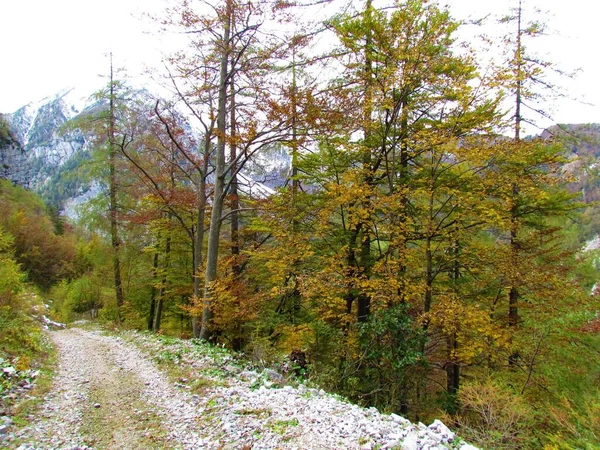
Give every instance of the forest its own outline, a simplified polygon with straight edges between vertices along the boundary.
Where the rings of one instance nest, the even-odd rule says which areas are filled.
[[[207,341],[239,352],[258,364],[276,366],[291,358],[300,377],[356,402],[422,422],[440,418],[470,442],[483,448],[594,449],[600,441],[600,335],[597,250],[580,251],[594,217],[594,206],[572,187],[583,180],[568,168],[570,133],[547,133],[541,137],[526,136],[525,128],[536,121],[540,100],[557,88],[546,77],[555,66],[528,53],[528,44],[545,31],[542,23],[524,15],[521,3],[498,22],[507,33],[487,46],[499,49],[496,56],[457,38],[466,24],[455,21],[447,9],[426,0],[399,0],[383,7],[357,3],[309,29],[299,30],[293,25],[315,5],[228,0],[212,4],[181,2],[156,20],[164,30],[185,36],[185,46],[165,60],[165,74],[159,78],[169,95],[157,97],[128,85],[111,66],[106,88],[96,93],[97,106],[68,124],[64,131],[80,129],[89,145],[90,157],[70,174],[87,180],[98,194],[79,206],[77,220],[70,220],[32,194],[0,179],[0,334],[4,335],[0,358],[37,351],[39,343],[23,331],[23,293],[35,287],[50,305],[54,319],[66,322],[84,318],[115,326]],[[292,164],[275,190],[265,186],[266,180],[249,180],[243,169],[262,165],[283,152]]]

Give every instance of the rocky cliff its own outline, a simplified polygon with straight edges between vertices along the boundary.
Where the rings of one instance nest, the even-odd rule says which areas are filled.
[[[69,89],[37,102],[33,102],[24,106],[13,113],[5,115],[5,121],[12,137],[11,143],[6,143],[1,158],[3,170],[0,176],[35,191],[48,203],[60,209],[71,203],[73,198],[84,198],[89,189],[89,183],[83,180],[79,168],[90,161],[91,139],[78,129],[66,125],[72,120],[92,112],[102,105],[97,100],[74,89]],[[240,190],[250,195],[264,196],[272,192],[272,188],[281,186],[287,178],[291,162],[287,149],[281,147],[265,148],[259,156],[247,164],[240,176]]]
[[[64,200],[78,195],[85,190],[85,184],[72,175],[72,169],[87,157],[86,139],[79,130],[65,130],[63,126],[94,102],[74,89],[69,89],[37,102],[29,103],[11,114],[4,115],[6,122],[16,144],[2,154],[5,161],[3,177],[9,179],[15,183],[38,192],[49,203],[60,206]]]

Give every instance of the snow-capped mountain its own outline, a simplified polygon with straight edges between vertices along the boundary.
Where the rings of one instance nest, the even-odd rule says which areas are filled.
[[[13,113],[4,116],[12,133],[21,146],[21,152],[12,152],[10,160],[6,162],[6,177],[16,183],[30,188],[41,194],[47,201],[58,205],[67,198],[78,195],[86,187],[75,179],[71,179],[64,183],[60,183],[69,170],[74,168],[79,160],[87,155],[85,138],[79,130],[63,130],[64,125],[94,103],[89,95],[85,95],[75,89],[66,89],[53,96],[27,104]]]
[[[95,110],[100,103],[88,93],[75,89],[65,89],[57,94],[29,104],[4,117],[17,144],[0,151],[1,162],[4,170],[0,175],[37,192],[49,203],[61,208],[73,204],[72,198],[85,198],[85,194],[89,187],[78,174],[77,168],[89,161],[91,139],[78,129],[64,126],[71,120]],[[239,177],[239,189],[248,195],[263,197],[273,193],[273,188],[283,185],[288,176],[291,160],[285,148],[273,147],[264,150],[245,166]]]
[[[24,145],[30,147],[47,143],[55,137],[52,132],[55,131],[67,121],[78,115],[85,107],[90,105],[91,101],[89,96],[84,95],[73,88],[63,90],[53,96],[45,98],[37,102],[32,102],[26,105],[9,115],[9,120],[19,139]]]

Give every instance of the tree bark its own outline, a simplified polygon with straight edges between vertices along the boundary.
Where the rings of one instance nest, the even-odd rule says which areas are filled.
[[[226,13],[224,20],[223,37],[221,41],[221,51],[217,120],[217,132],[218,138],[217,143],[215,169],[215,179],[213,205],[211,213],[210,226],[208,237],[208,243],[202,318],[201,328],[199,338],[209,340],[212,335],[211,325],[213,314],[211,307],[213,293],[212,286],[217,277],[217,272],[221,221],[224,197],[225,175],[226,115],[228,79],[229,75],[228,71],[230,51],[230,35],[232,8],[232,0],[227,0]]]
[[[518,25],[517,36],[517,46],[515,51],[516,69],[515,113],[514,139],[515,143],[520,142],[521,121],[522,91],[523,64],[522,33],[522,1],[520,0],[518,8],[517,25]],[[518,184],[513,183],[512,188],[512,204],[510,214],[510,244],[513,266],[518,268],[518,256],[519,248],[517,239],[519,226],[518,221],[518,212],[517,203],[519,192]],[[519,320],[518,310],[519,294],[518,288],[514,284],[510,287],[509,294],[509,301],[508,324],[513,330],[517,327]],[[509,365],[513,366],[517,362],[518,356],[518,352],[514,351],[509,355]]]
[[[363,168],[366,172],[363,178],[363,183],[370,187],[374,181],[371,173],[372,165],[371,145],[373,122],[372,116],[373,112],[373,59],[371,54],[372,50],[372,41],[371,30],[366,35],[365,50],[365,101],[363,113],[363,124],[364,142],[365,146],[362,163],[363,163]],[[362,223],[360,238],[360,264],[362,271],[361,276],[368,277],[370,272],[371,258],[369,227],[367,223]],[[365,322],[370,314],[370,305],[371,299],[369,295],[361,291],[357,298],[357,320],[360,322]],[[371,199],[368,195],[362,202],[362,208],[369,210],[371,206]],[[368,0],[365,8],[367,17],[371,18],[372,1]]]
[[[237,171],[238,167],[236,162],[237,160],[236,131],[235,88],[233,73],[235,67],[232,61],[230,81],[230,126],[231,140],[230,149],[231,175],[232,179],[230,185],[230,204],[231,210],[230,221],[231,240],[232,270],[236,278],[241,274],[241,268],[239,262],[240,249],[239,230],[239,203],[238,186]]]
[[[456,351],[458,346],[456,331],[446,337],[447,354],[446,373],[447,390],[449,397],[449,401],[447,407],[447,412],[454,415],[457,411],[457,396],[460,386],[460,365],[456,360]],[[457,284],[460,277],[460,264],[459,260],[460,252],[460,244],[458,239],[455,239],[453,245],[453,256],[454,260],[452,266],[450,277],[453,281],[455,294],[458,295],[458,288]]]
[[[119,252],[121,243],[118,232],[117,203],[116,157],[115,130],[115,102],[113,70],[112,59],[112,52],[110,58],[110,75],[109,108],[108,141],[109,177],[109,213],[110,219],[111,241],[113,252],[113,267],[115,291],[118,310],[124,303]],[[119,319],[121,314],[118,312]]]
[[[167,281],[167,273],[169,268],[170,260],[171,242],[171,238],[172,237],[168,236],[165,243],[165,255],[164,272],[158,297],[156,306],[156,310],[153,327],[153,331],[156,332],[160,331],[164,306],[164,300],[166,291]]]
[[[151,293],[150,309],[148,317],[147,328],[149,331],[153,331],[154,318],[155,314],[156,304],[157,291],[155,286],[155,282],[158,275],[159,252],[155,251],[153,259],[153,280],[152,284]]]

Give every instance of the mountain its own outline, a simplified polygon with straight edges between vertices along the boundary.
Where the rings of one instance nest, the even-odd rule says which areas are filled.
[[[40,194],[49,203],[59,207],[66,199],[82,194],[86,189],[85,184],[72,175],[74,169],[89,157],[84,135],[78,130],[63,131],[63,127],[66,123],[94,105],[94,101],[75,89],[66,89],[53,96],[45,98],[40,101],[27,104],[11,114],[6,114],[4,118],[19,150],[3,151],[4,177],[19,185],[30,188]]]
[[[583,203],[584,207],[577,219],[578,229],[578,237],[584,248],[597,247],[597,243],[600,242],[600,193],[600,124],[559,124],[545,130],[541,137],[558,139],[563,143],[567,160],[563,169],[571,178],[568,186],[569,192],[580,195],[575,199]]]
[[[0,115],[0,178],[5,178],[16,183],[21,177],[17,169],[22,166],[23,154],[23,150],[17,138],[11,130],[9,126],[7,118],[3,115]]]
[[[0,154],[3,170],[0,177],[9,179],[17,184],[34,190],[48,203],[61,209],[72,204],[74,199],[86,199],[90,187],[78,174],[78,168],[90,161],[91,138],[79,130],[64,127],[70,120],[77,119],[96,110],[103,105],[91,96],[75,89],[67,89],[40,101],[29,103],[13,113],[4,116],[7,137],[3,145],[0,140]],[[246,165],[240,174],[239,187],[241,191],[249,195],[263,197],[285,183],[291,164],[291,159],[286,149],[278,146],[262,150],[260,155]]]
[[[587,204],[600,200],[600,184],[598,184],[600,164],[600,124],[560,124],[549,128],[542,133],[542,137],[554,137],[559,139],[564,143],[567,157],[571,161],[565,165],[565,168],[574,178],[570,186],[573,193],[578,191],[582,193],[582,200]]]

